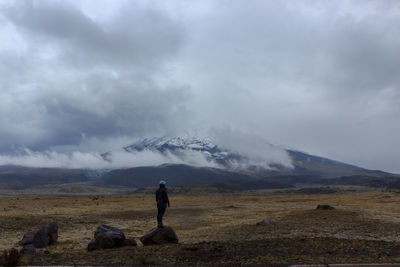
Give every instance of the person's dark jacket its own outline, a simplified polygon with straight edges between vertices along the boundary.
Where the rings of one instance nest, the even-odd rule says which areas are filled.
[[[166,208],[168,204],[168,208],[170,206],[168,197],[167,190],[165,187],[160,187],[156,192],[157,209],[158,208]]]

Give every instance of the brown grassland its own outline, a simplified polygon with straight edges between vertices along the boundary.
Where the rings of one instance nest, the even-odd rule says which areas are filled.
[[[138,246],[87,252],[86,247],[98,225],[105,224],[119,228],[129,237],[138,238],[156,225],[155,218],[156,211],[154,197],[149,195],[93,198],[89,197],[9,198],[0,199],[0,251],[13,247],[20,248],[19,242],[25,232],[39,228],[49,222],[55,221],[59,226],[59,239],[57,243],[39,251],[34,255],[24,255],[21,260],[21,265],[137,265],[145,264],[166,265],[224,265],[228,266],[245,264],[256,265],[276,264],[283,265],[298,263],[337,263],[400,262],[400,195],[393,193],[372,191],[360,193],[305,195],[284,194],[248,195],[170,196],[171,204],[164,217],[165,224],[174,228],[180,240],[179,244],[156,246]],[[315,210],[317,204],[331,204],[336,210]],[[275,222],[261,227],[255,224],[264,217]]]

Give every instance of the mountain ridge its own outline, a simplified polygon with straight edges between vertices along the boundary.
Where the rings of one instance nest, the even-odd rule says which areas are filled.
[[[184,138],[180,137],[168,137],[164,136],[144,139],[125,146],[118,150],[138,155],[145,151],[165,156],[166,162],[155,165],[93,170],[89,169],[37,168],[14,166],[0,166],[0,188],[23,188],[37,185],[63,183],[94,181],[98,184],[104,185],[134,187],[144,187],[154,185],[161,178],[168,179],[170,185],[185,186],[202,184],[221,183],[245,181],[256,184],[258,183],[267,184],[267,180],[274,183],[277,188],[281,185],[310,184],[351,184],[352,182],[372,184],[386,184],[378,179],[393,178],[393,174],[377,170],[369,170],[353,165],[305,153],[297,150],[281,148],[270,144],[268,149],[279,149],[291,159],[291,166],[273,160],[269,157],[262,158],[262,153],[258,153],[254,159],[251,154],[242,153],[236,150],[221,146],[209,138],[202,139],[195,137]],[[195,155],[194,159],[202,158],[204,165],[190,164],[186,157]],[[104,160],[110,162],[114,160],[113,156],[114,150],[100,155]],[[174,157],[174,162],[168,162],[168,157]]]

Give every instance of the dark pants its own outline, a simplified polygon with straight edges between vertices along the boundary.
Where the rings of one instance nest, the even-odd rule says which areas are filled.
[[[162,222],[162,218],[165,212],[166,208],[167,207],[158,207],[158,212],[157,219],[158,223],[161,223]]]

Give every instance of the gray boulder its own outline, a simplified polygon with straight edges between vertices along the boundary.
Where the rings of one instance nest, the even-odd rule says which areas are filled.
[[[32,242],[36,249],[37,248],[42,248],[46,246],[54,243],[57,242],[58,238],[58,225],[53,222],[48,224],[42,228],[34,234],[33,242]]]
[[[53,222],[54,223],[49,223],[49,224],[45,226],[45,230],[48,234],[50,238],[50,244],[53,244],[57,242],[58,240],[58,226],[57,224]]]
[[[38,231],[39,230],[34,230],[36,231],[31,231],[26,233],[23,237],[21,241],[22,245],[32,244],[33,242],[34,237]]]
[[[94,238],[88,245],[87,249],[90,251],[97,249],[102,249],[119,247],[123,246],[125,239],[126,239],[124,233],[120,230],[116,228],[110,226],[104,225],[100,225],[96,230],[94,234]]]
[[[178,243],[179,241],[177,236],[175,232],[172,227],[166,227],[168,226],[161,228],[155,228],[151,230],[139,239],[144,245],[157,244],[174,243]]]
[[[33,244],[35,248],[42,248],[50,244],[50,239],[49,235],[45,232],[44,228],[42,228],[36,233],[33,240]]]

